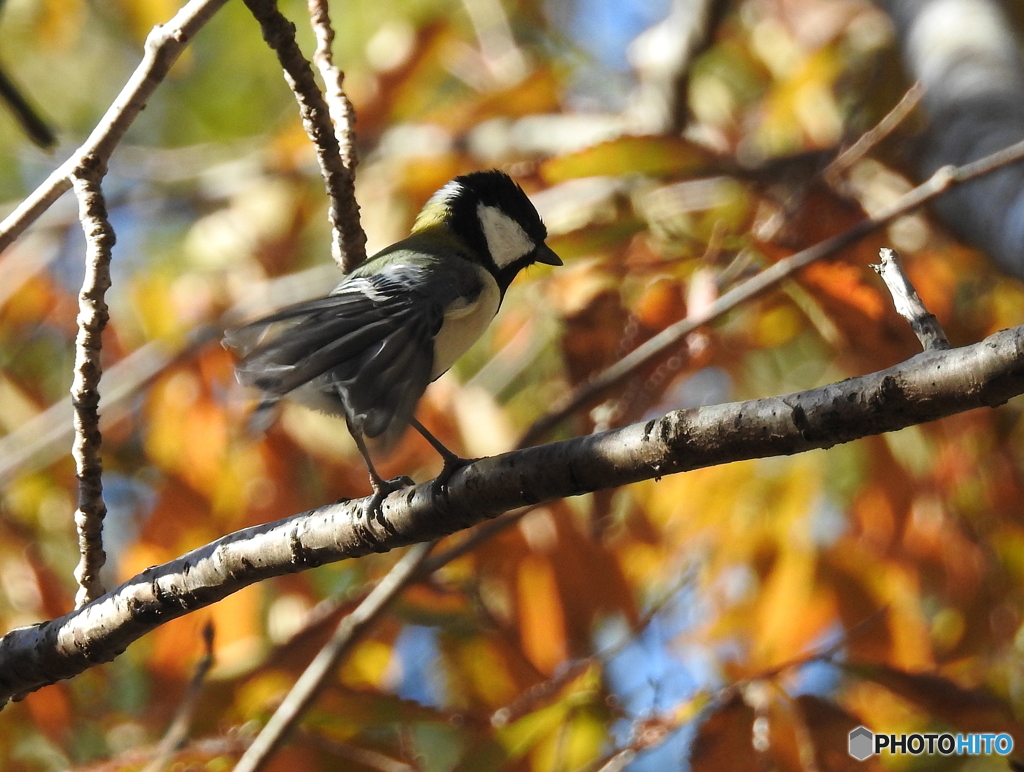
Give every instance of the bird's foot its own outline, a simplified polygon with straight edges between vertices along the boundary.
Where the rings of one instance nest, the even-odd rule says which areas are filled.
[[[371,521],[375,521],[391,534],[395,532],[383,515],[382,506],[383,502],[390,494],[403,488],[415,485],[415,481],[405,475],[386,480],[382,479],[371,480],[374,491],[368,498],[364,507],[363,513],[367,526]]]
[[[474,458],[463,458],[450,450],[420,423],[414,416],[410,421],[411,425],[420,433],[442,458],[444,467],[434,480],[431,487],[431,497],[435,500],[447,493],[447,484],[454,473],[478,459]]]
[[[448,483],[453,475],[461,469],[478,460],[477,458],[464,458],[450,452],[443,454],[444,465],[441,471],[432,482],[431,487],[431,493],[433,498],[437,498],[446,494]]]

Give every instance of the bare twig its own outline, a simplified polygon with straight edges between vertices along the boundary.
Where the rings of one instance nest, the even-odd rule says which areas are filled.
[[[95,167],[81,169],[72,180],[79,200],[80,217],[87,242],[85,278],[79,296],[78,330],[73,384],[71,388],[75,434],[72,452],[75,462],[78,481],[78,505],[75,516],[81,559],[74,573],[80,587],[76,596],[76,608],[81,607],[105,592],[98,573],[106,560],[102,544],[102,528],[106,510],[102,494],[102,465],[99,453],[101,442],[99,423],[99,386],[102,370],[100,359],[103,332],[109,317],[104,295],[111,283],[110,274],[111,249],[115,241],[115,234],[109,222],[100,184],[102,173]]]
[[[718,701],[724,701],[739,693],[748,686],[757,682],[776,678],[788,672],[808,665],[815,662],[830,662],[834,656],[842,651],[855,638],[866,633],[876,623],[880,621],[889,610],[888,605],[882,605],[861,619],[848,629],[837,636],[835,640],[803,654],[721,687],[717,692]]]
[[[507,726],[537,709],[539,705],[554,696],[566,685],[602,661],[599,656],[590,656],[575,660],[561,667],[554,676],[533,686],[518,696],[509,704],[495,711],[491,717],[491,725],[498,728]]]
[[[311,705],[328,677],[342,657],[357,643],[403,589],[416,577],[418,570],[436,542],[414,545],[355,610],[340,621],[333,635],[302,674],[282,703],[235,767],[234,772],[259,772],[284,740],[301,716]]]
[[[683,710],[680,715],[652,713],[634,722],[630,739],[627,744],[618,746],[603,757],[584,766],[577,772],[620,772],[633,762],[640,753],[660,745],[692,719]]]
[[[51,128],[30,103],[2,68],[0,68],[0,99],[5,102],[22,128],[34,143],[45,149],[51,149],[57,141]]]
[[[902,123],[912,112],[920,102],[924,91],[922,84],[918,81],[913,84],[894,107],[873,127],[859,137],[855,143],[845,150],[828,165],[823,174],[824,178],[832,184],[836,181]]]
[[[349,269],[360,264],[365,258],[366,238],[359,221],[359,210],[354,193],[354,178],[350,169],[345,165],[328,104],[316,83],[310,64],[303,55],[295,39],[295,26],[280,13],[274,0],[245,0],[247,6],[260,24],[264,39],[275,52],[284,71],[285,79],[295,94],[304,128],[313,143],[330,202],[329,218],[339,250],[343,253],[341,265]]]
[[[418,772],[415,767],[374,750],[360,747],[333,739],[317,733],[304,732],[303,736],[311,742],[328,753],[339,757],[356,765],[381,772]]]
[[[214,662],[213,646],[214,638],[214,625],[208,621],[201,632],[204,645],[204,653],[196,667],[185,694],[164,736],[157,747],[154,757],[142,772],[161,772],[167,765],[173,756],[184,744],[187,739],[192,719],[208,673]]]
[[[621,772],[636,759],[637,751],[632,748],[626,748],[617,751],[611,756],[604,759],[596,772]]]
[[[334,65],[332,48],[335,35],[330,19],[327,0],[308,0],[308,8],[317,44],[313,59],[325,84],[325,97],[338,142],[341,161],[352,181],[345,191],[338,191],[348,196],[336,205],[344,212],[343,229],[333,228],[332,257],[343,273],[348,273],[365,259],[365,235],[361,244],[345,242],[357,239],[362,232],[358,208],[354,196],[354,179],[357,162],[354,126],[356,118],[354,108],[344,89],[344,74]]]
[[[73,156],[63,163],[0,224],[0,252],[6,249],[17,237],[64,193],[71,188],[71,176],[88,158],[101,171],[128,129],[187,44],[227,0],[189,0],[170,21],[153,29],[145,41],[143,58],[131,77],[86,141]]]
[[[926,351],[936,349],[945,350],[951,347],[949,342],[936,317],[927,310],[903,269],[899,256],[894,250],[883,247],[880,251],[880,264],[871,264],[871,268],[875,270],[884,281],[893,299],[896,310],[902,317],[908,321]]]
[[[525,447],[535,443],[566,418],[627,378],[637,370],[670,351],[697,328],[714,320],[740,305],[760,295],[814,262],[832,256],[895,219],[934,199],[955,185],[977,178],[1024,159],[1024,140],[979,160],[959,167],[947,166],[940,168],[925,182],[909,191],[888,207],[843,232],[779,261],[750,279],[726,292],[705,309],[671,325],[575,390],[551,410],[534,422],[521,439],[518,447]]]
[[[582,674],[589,668],[596,665],[603,666],[637,640],[638,635],[648,628],[657,615],[675,598],[688,580],[685,576],[656,602],[650,606],[644,614],[620,640],[588,656],[569,663],[552,677],[531,687],[508,704],[493,713],[491,719],[492,725],[497,727],[506,726],[534,711],[544,702],[555,695],[562,687]]]

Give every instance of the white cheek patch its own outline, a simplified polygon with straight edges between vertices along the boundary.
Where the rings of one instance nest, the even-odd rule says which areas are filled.
[[[497,208],[480,203],[477,207],[477,214],[491,255],[497,267],[503,268],[533,251],[536,246],[520,225]]]

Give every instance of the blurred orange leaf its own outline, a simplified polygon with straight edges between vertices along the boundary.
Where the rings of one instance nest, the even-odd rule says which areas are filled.
[[[520,564],[517,590],[519,626],[524,652],[540,671],[549,674],[553,673],[558,664],[565,660],[568,654],[565,613],[557,585],[555,568],[546,556],[527,555]]]
[[[651,282],[644,290],[636,305],[636,314],[640,323],[651,332],[657,332],[686,316],[686,306],[681,285],[677,279],[662,276]]]

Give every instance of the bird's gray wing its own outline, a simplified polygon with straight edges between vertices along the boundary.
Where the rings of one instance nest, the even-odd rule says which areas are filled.
[[[458,260],[451,270],[428,270],[396,260],[394,256],[376,271],[349,276],[330,296],[296,304],[226,335],[225,344],[246,354],[236,367],[238,382],[263,390],[272,400],[294,392],[297,397],[330,413],[344,413],[354,429],[373,439],[387,433],[391,439],[408,424],[416,405],[430,381],[433,364],[433,341],[444,321],[445,310],[460,298],[472,302],[483,288],[476,272]]]

